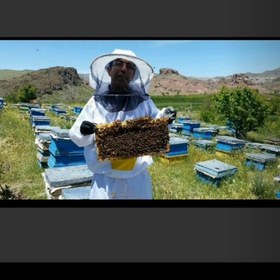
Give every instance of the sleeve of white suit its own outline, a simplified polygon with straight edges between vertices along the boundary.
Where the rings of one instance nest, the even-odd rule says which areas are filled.
[[[81,123],[86,120],[87,121],[94,122],[93,117],[94,103],[93,96],[84,107],[83,109],[77,118],[75,122],[71,128],[69,132],[69,135],[71,139],[76,145],[80,147],[84,147],[89,145],[93,143],[95,140],[94,134],[86,135],[86,136],[81,134],[80,129]]]

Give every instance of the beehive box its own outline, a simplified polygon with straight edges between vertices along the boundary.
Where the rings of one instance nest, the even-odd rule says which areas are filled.
[[[215,146],[216,144],[216,142],[214,141],[209,140],[205,140],[201,139],[203,140],[196,140],[194,141],[194,145],[199,148],[205,149],[206,150],[211,148]]]
[[[211,183],[215,185],[219,185],[223,179],[224,179],[233,175],[237,172],[237,168],[234,166],[220,161],[215,159],[211,160],[209,160],[201,162],[196,163],[195,165],[195,169],[197,173],[197,177],[201,180],[206,183]]]
[[[230,153],[235,152],[233,151],[241,150],[245,145],[245,141],[234,137],[228,136],[217,136],[217,144],[216,149],[219,151]]]
[[[265,144],[261,146],[261,149],[268,153],[275,154],[273,155],[280,156],[280,146],[278,146]]]
[[[50,125],[51,121],[51,119],[49,117],[45,116],[32,116],[31,119],[32,127],[34,127],[40,125]]]
[[[80,165],[84,165],[86,162],[83,154],[71,154],[57,155],[53,155],[51,152],[50,155],[48,159],[48,165],[50,168],[59,167],[63,167]]]
[[[193,133],[193,129],[195,128],[199,128],[200,127],[200,123],[199,121],[189,120],[188,121],[184,121],[183,124],[183,128],[182,133],[185,135],[191,135]]]
[[[51,141],[49,146],[49,150],[54,156],[61,155],[83,155],[84,151],[84,147],[79,147],[73,142],[69,136],[69,133],[70,129],[52,128],[50,131]]]
[[[90,194],[91,186],[89,185],[90,186],[86,186],[71,188],[66,188],[61,190],[60,200],[61,199],[68,199],[72,200],[74,199],[83,200],[90,199]]]
[[[61,194],[62,189],[74,188],[83,186],[87,186],[91,184],[93,174],[88,168],[86,164],[78,166],[57,167],[45,169],[45,171],[42,175],[45,183],[45,190],[47,195],[49,199],[58,199]]]
[[[178,123],[184,124],[183,123],[183,122],[191,120],[191,117],[189,116],[179,116],[178,119]]]
[[[193,131],[193,137],[196,139],[200,139],[209,140],[213,138],[214,134],[214,133],[213,129],[204,127],[199,127],[201,128],[194,128]]]
[[[188,153],[188,147],[189,141],[186,139],[178,137],[170,137],[169,144],[170,149],[169,152],[162,155],[160,155],[160,160],[164,163],[169,163],[180,160],[185,159]]]
[[[125,121],[124,122],[118,121],[108,124],[104,124],[98,125],[95,133],[96,137],[96,142],[99,160],[114,159],[127,159],[129,158],[147,155],[159,155],[169,151],[169,140],[168,119],[166,118],[153,119],[150,117],[144,117]]]
[[[181,123],[172,123],[170,130],[171,132],[178,133],[182,132],[183,128],[183,124]]]
[[[170,137],[169,144],[169,152],[164,154],[164,156],[170,157],[171,156],[175,156],[186,155],[188,152],[188,140],[182,138],[176,137]]]
[[[38,108],[31,108],[30,111],[30,116],[45,116],[45,113],[46,109]]]
[[[246,154],[246,160],[245,165],[254,167],[259,170],[262,171],[266,168],[267,165],[276,161],[277,160],[276,155],[267,153],[248,153],[250,154]]]

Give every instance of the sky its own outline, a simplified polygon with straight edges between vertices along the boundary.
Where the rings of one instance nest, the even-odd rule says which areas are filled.
[[[229,39],[225,40],[217,40],[213,39],[207,40],[169,40],[151,40],[147,39],[143,40],[121,40],[117,39],[107,40],[80,39],[70,40],[47,40],[0,40],[0,69],[23,70],[37,70],[54,66],[73,67],[77,69],[78,73],[89,74],[89,68],[91,63],[97,56],[112,52],[115,49],[122,49],[131,50],[139,57],[147,61],[154,69],[155,73],[159,73],[160,68],[171,68],[177,71],[184,76],[201,77],[207,77],[226,76],[238,73],[244,73],[249,72],[256,73],[260,73],[280,67],[280,40],[246,40],[242,39],[236,40]]]

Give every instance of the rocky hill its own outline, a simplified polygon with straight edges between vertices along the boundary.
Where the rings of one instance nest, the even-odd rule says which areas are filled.
[[[17,90],[25,85],[31,84],[35,86],[38,90],[39,96],[43,94],[47,94],[56,91],[61,91],[67,88],[71,87],[75,87],[81,85],[86,82],[80,77],[75,68],[67,67],[52,67],[45,69],[41,69],[37,71],[28,72],[28,73],[12,78],[0,80],[0,96],[4,97],[9,94],[17,91]]]
[[[201,79],[193,77],[187,77],[182,75],[176,70],[168,68],[161,68],[159,74],[155,75],[151,83],[150,92],[151,95],[179,95],[200,94],[204,93],[209,94],[219,91],[222,86],[232,87],[245,86],[257,89],[262,93],[268,93],[272,92],[280,94],[280,68],[257,74],[251,73],[239,73],[224,77],[215,77],[207,79]],[[24,85],[31,84],[35,86],[38,90],[38,96],[54,92],[59,92],[63,95],[66,89],[74,89],[82,85],[89,88],[88,81],[88,75],[83,74],[79,74],[75,68],[67,67],[60,67],[58,66],[45,69],[41,69],[37,71],[31,71],[18,76],[18,73],[12,78],[0,80],[0,96],[3,97],[15,92]]]
[[[175,70],[171,69],[168,72],[166,68],[164,71],[160,71],[160,74],[156,75],[152,81],[150,92],[156,95],[175,95],[180,94],[180,95],[197,93],[198,94],[203,93],[210,94],[219,91],[222,86],[233,87],[243,87],[245,86],[259,90],[259,92],[266,94],[272,92],[276,92],[280,93],[280,68],[277,69],[258,74],[246,73],[240,73],[225,77],[217,77],[206,79],[201,79],[193,77],[186,77],[182,75]]]

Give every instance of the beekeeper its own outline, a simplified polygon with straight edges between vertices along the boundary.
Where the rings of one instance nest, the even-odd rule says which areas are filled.
[[[153,118],[168,117],[171,124],[176,118],[176,111],[171,107],[164,108],[160,111],[155,105],[148,94],[150,83],[153,76],[153,69],[147,62],[142,59],[137,57],[134,52],[127,50],[116,49],[112,53],[99,56],[93,61],[90,67],[90,85],[95,89],[95,93],[89,100],[81,112],[70,130],[70,136],[73,142],[80,147],[84,147],[84,151],[85,159],[89,169],[93,172],[92,186],[90,194],[90,199],[153,199],[151,178],[147,168],[153,163],[152,156],[143,156],[129,159],[114,161],[107,160],[101,161],[96,158],[98,157],[95,143],[95,124],[102,124],[114,122],[115,120],[124,121],[131,119],[148,116]]]

